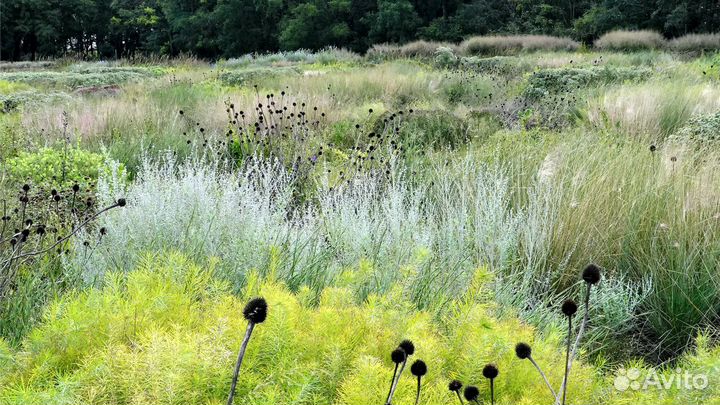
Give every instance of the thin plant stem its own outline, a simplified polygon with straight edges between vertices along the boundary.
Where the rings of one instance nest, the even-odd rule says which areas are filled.
[[[386,405],[391,405],[394,394],[398,383],[404,369],[407,363],[407,355],[406,358],[403,362],[397,375],[393,383],[388,400],[387,399]]]
[[[421,377],[418,376],[417,393],[416,398],[415,405],[419,405],[420,394],[421,386]]]
[[[494,379],[490,379],[490,385],[491,401],[491,405],[494,405]]]
[[[464,401],[463,401],[459,391],[460,390],[456,391],[457,396],[461,405],[464,405]]]
[[[231,387],[230,393],[228,398],[227,405],[232,405],[234,397],[239,374],[240,369],[247,347],[253,330],[255,325],[252,321],[248,325],[245,336],[240,349],[234,371]]]
[[[565,373],[563,381],[562,400],[562,405],[565,405],[566,397],[567,385],[569,370],[569,362],[571,347],[572,320],[572,316],[568,316],[568,330],[567,343],[565,365]]]
[[[588,284],[585,299],[585,313],[575,341],[575,343],[569,356],[567,368],[568,372],[571,369],[573,360],[575,357],[579,348],[580,343],[588,322],[589,320],[589,302],[591,291],[591,286],[592,285]],[[567,383],[567,374],[564,379],[561,387],[561,391],[564,391]],[[560,401],[556,400],[556,404]]]
[[[530,361],[540,374],[544,381],[546,385],[552,394],[555,401],[556,400],[557,402],[557,395],[551,385],[548,379],[545,374],[540,367],[531,356],[527,358],[530,360]]]
[[[390,397],[397,373],[399,364],[397,363],[396,362],[392,379],[391,380],[391,384],[390,389],[387,396],[385,403],[388,403]]]

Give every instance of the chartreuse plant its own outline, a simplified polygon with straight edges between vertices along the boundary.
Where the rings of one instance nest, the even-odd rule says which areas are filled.
[[[483,381],[482,364],[492,360],[505,376],[494,380],[496,401],[500,404],[550,404],[554,399],[543,383],[533,375],[530,363],[516,359],[513,344],[517,338],[533,344],[533,357],[547,365],[551,381],[560,381],[563,374],[562,332],[551,328],[541,336],[515,318],[497,319],[490,315],[491,306],[475,286],[440,319],[414,309],[397,288],[382,296],[372,294],[364,304],[357,305],[350,289],[326,288],[317,306],[311,303],[312,292],[304,288],[293,294],[280,282],[251,275],[239,297],[230,293],[230,286],[213,278],[216,260],[198,266],[179,253],[146,256],[133,273],[108,274],[102,287],[63,296],[47,307],[43,320],[16,350],[0,346],[0,404],[70,403],[111,404],[221,404],[226,400],[237,350],[246,334],[247,322],[242,315],[246,300],[262,295],[272,313],[253,333],[253,344],[248,346],[236,393],[236,404],[316,404],[361,405],[385,401],[387,377],[394,366],[386,352],[405,336],[416,342],[415,355],[423,358],[430,371],[423,376],[422,404],[458,404],[457,391],[448,391],[448,382],[455,378],[478,385]],[[623,403],[625,396],[637,396],[611,390],[607,379],[581,361],[572,370],[572,385],[567,387],[572,403]],[[399,381],[394,398],[397,404],[410,404],[418,397],[414,378]],[[706,353],[693,358],[698,369],[711,370],[717,357]]]
[[[84,150],[79,147],[68,146],[64,148],[53,148],[45,147],[33,152],[22,151],[15,157],[8,160],[8,169],[12,178],[19,182],[31,182],[36,185],[51,187],[68,187],[78,183],[85,184],[89,181],[96,180],[101,173],[110,173],[108,158],[102,155]],[[124,173],[123,165],[119,165],[119,173]]]

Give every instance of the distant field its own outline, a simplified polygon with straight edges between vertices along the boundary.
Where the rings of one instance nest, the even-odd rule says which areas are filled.
[[[497,404],[553,403],[553,398],[529,362],[516,358],[514,344],[527,341],[556,388],[563,379],[566,321],[559,307],[567,297],[582,303],[586,288],[579,274],[591,262],[602,268],[602,281],[593,289],[588,324],[568,389],[568,404],[647,404],[714,403],[720,401],[718,330],[720,296],[720,53],[697,51],[698,38],[655,46],[651,35],[637,51],[617,51],[625,39],[620,34],[589,50],[571,41],[527,37],[506,49],[484,38],[457,44],[418,42],[408,46],[374,46],[365,57],[339,49],[249,56],[209,63],[193,59],[99,62],[53,61],[0,64],[0,397],[0,404],[59,403],[224,403],[245,326],[242,311],[245,300],[262,294],[270,305],[267,324],[258,325],[242,368],[235,404],[381,404],[394,368],[389,352],[404,338],[412,339],[429,367],[420,403],[457,404],[447,385],[454,378],[486,388],[481,366],[494,361],[501,371],[496,383]],[[677,370],[709,378],[707,389],[617,389],[617,378],[631,370],[670,378]],[[415,401],[415,379],[400,380],[395,404]]]

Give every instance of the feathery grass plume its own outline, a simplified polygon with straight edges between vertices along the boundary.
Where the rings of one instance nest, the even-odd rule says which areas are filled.
[[[475,402],[476,404],[480,404],[479,399],[478,401],[479,395],[479,390],[477,387],[473,386],[467,386],[464,391],[464,395],[465,399],[469,402]]]
[[[405,355],[396,377],[395,377],[387,400],[386,404],[390,405],[396,389],[400,378],[407,364],[407,360],[410,356],[414,354],[415,348],[413,342],[409,340],[404,340],[399,343],[398,349],[401,349]],[[397,362],[396,364],[396,370],[397,368]]]
[[[391,352],[391,358],[395,366],[393,374],[391,381],[391,386],[385,403],[390,403],[390,398],[393,391],[399,365],[407,360],[407,355],[405,351],[400,346]]]
[[[581,275],[586,284],[585,307],[584,316],[574,343],[570,351],[570,330],[568,334],[568,348],[566,358],[566,370],[564,379],[562,385],[562,390],[563,394],[562,399],[562,405],[564,405],[565,401],[567,382],[569,373],[572,366],[572,361],[574,358],[581,342],[582,337],[589,321],[589,306],[592,286],[598,284],[601,279],[601,275],[602,271],[599,266],[592,263],[586,266]],[[574,314],[577,309],[577,305],[573,302],[575,309],[571,312]],[[572,315],[568,315],[570,325],[571,321],[570,319]],[[565,303],[563,306],[563,312],[565,312]]]
[[[411,366],[410,370],[413,375],[417,377],[418,381],[416,398],[415,405],[418,405],[419,403],[421,388],[421,379],[428,371],[426,363],[422,360],[416,360]]]
[[[523,342],[519,342],[515,348],[515,352],[518,358],[522,360],[527,359],[530,361],[539,373],[553,396],[554,399],[557,400],[557,396],[555,392],[545,374],[537,363],[532,357],[532,349],[530,345]]]
[[[499,371],[496,365],[492,364],[487,364],[483,369],[482,373],[484,377],[490,380],[490,388],[491,404],[494,405],[494,379],[499,375]]]
[[[265,321],[267,316],[268,306],[266,300],[261,297],[257,297],[250,300],[243,309],[243,316],[248,322],[248,326],[241,347],[235,367],[232,381],[230,393],[228,398],[227,405],[232,405],[234,397],[240,369],[252,332],[256,324],[259,324]]]
[[[460,394],[460,390],[462,389],[463,383],[458,380],[453,380],[449,383],[448,387],[449,391],[456,393],[456,394],[461,405],[465,405]]]

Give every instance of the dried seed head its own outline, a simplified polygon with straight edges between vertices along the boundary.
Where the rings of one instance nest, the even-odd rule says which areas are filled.
[[[266,320],[268,307],[266,300],[264,298],[258,297],[250,300],[246,305],[243,311],[244,318],[250,322],[257,324],[264,322]]]
[[[119,198],[117,201],[117,205],[120,207],[125,207],[127,203],[126,199],[124,198]]]
[[[420,377],[424,376],[427,372],[427,366],[425,362],[421,360],[416,360],[411,366],[411,373],[415,376]]]
[[[562,305],[561,309],[564,314],[569,317],[573,316],[577,311],[578,307],[574,300],[568,299]]]
[[[403,340],[399,345],[399,347],[403,349],[407,356],[411,356],[414,354],[415,348],[413,342],[409,340]]]
[[[463,385],[459,380],[453,380],[449,383],[448,388],[449,390],[453,392],[459,392]]]
[[[479,396],[479,390],[477,387],[473,386],[469,386],[465,388],[464,392],[464,396],[467,401],[477,401],[477,400]]]
[[[515,347],[515,352],[518,358],[522,359],[526,359],[530,357],[531,355],[532,350],[530,345],[526,343],[522,342],[519,342]]]
[[[406,360],[407,356],[405,352],[402,348],[399,347],[397,348],[391,352],[391,358],[394,364],[399,364]]]
[[[582,272],[582,277],[585,282],[592,285],[596,284],[600,281],[601,277],[601,269],[597,265],[593,264],[589,264]]]
[[[493,379],[497,377],[499,373],[498,367],[493,364],[488,364],[483,368],[482,372],[483,376],[488,379]]]

